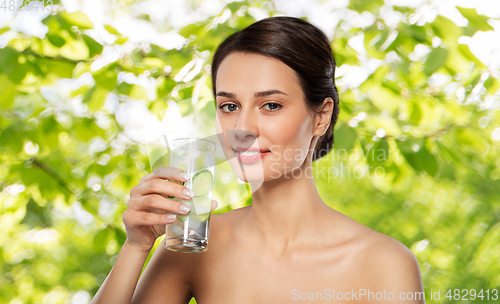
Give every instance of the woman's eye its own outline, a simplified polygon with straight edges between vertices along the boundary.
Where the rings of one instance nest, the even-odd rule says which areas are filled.
[[[234,104],[225,104],[218,107],[222,110],[224,111],[222,112],[233,112],[237,110],[238,110],[238,106]],[[274,103],[269,103],[264,105],[264,107],[268,107],[265,109],[270,112],[276,111],[280,109],[282,107],[280,104]]]
[[[224,111],[227,112],[231,112],[236,110],[237,109],[237,105],[233,104],[226,104],[219,107],[220,108]],[[226,107],[228,108],[225,108]]]
[[[265,107],[267,106],[269,111],[274,111],[278,110],[281,106],[280,104],[274,103],[269,103],[263,106]]]

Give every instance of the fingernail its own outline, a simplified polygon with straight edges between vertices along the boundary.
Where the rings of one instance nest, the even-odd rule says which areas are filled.
[[[185,205],[180,205],[179,208],[179,210],[185,213],[189,213],[191,209],[190,208],[189,206]]]
[[[179,175],[179,177],[185,180],[189,180],[190,178],[190,176],[184,172],[181,172]]]
[[[167,220],[172,221],[170,220],[175,220],[176,219],[176,215],[174,214],[170,214],[168,215],[167,216]]]
[[[193,191],[192,191],[188,189],[184,189],[183,192],[184,195],[190,198],[194,197],[194,195]]]

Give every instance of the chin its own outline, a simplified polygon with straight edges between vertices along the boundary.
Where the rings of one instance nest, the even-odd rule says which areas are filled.
[[[236,158],[230,158],[229,163],[235,173],[241,181],[248,183],[253,183],[262,184],[264,181],[264,168],[262,160],[256,162],[251,164],[246,164],[242,163]]]

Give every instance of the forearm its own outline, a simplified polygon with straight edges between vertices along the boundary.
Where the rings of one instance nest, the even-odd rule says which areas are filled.
[[[106,279],[91,302],[91,304],[109,303],[120,304],[128,304],[131,302],[138,280],[146,259],[150,251],[140,250],[125,242],[121,249],[116,261],[111,271]]]

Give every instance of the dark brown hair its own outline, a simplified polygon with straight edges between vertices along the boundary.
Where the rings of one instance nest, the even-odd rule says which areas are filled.
[[[216,93],[216,79],[219,66],[225,57],[234,52],[256,53],[280,60],[296,72],[305,96],[307,108],[317,113],[325,98],[331,97],[334,103],[334,107],[329,127],[323,136],[319,139],[312,158],[312,162],[327,154],[332,149],[334,138],[333,131],[339,112],[339,101],[334,76],[336,66],[329,40],[325,33],[315,26],[299,18],[284,16],[277,16],[263,19],[238,32],[231,35],[223,42],[219,46],[214,55],[212,66],[212,85],[215,99]]]

